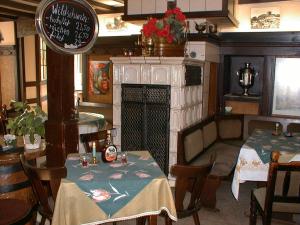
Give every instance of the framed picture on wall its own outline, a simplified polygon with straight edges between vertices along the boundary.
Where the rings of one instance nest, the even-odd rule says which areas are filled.
[[[113,104],[112,103],[112,64],[110,60],[109,61],[109,56],[96,56],[90,55],[89,57],[88,55],[87,76],[86,85],[87,85],[86,89],[87,99],[88,102]]]
[[[280,8],[278,7],[266,7],[264,8],[251,8],[251,29],[278,29],[280,26]]]

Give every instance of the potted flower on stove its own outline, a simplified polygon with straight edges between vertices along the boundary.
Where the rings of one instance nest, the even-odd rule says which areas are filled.
[[[35,149],[40,147],[41,137],[44,137],[45,131],[44,123],[47,118],[46,113],[42,111],[42,109],[38,106],[31,106],[26,103],[20,102],[13,102],[13,105],[16,111],[20,113],[17,117],[8,119],[8,123],[7,128],[11,134],[17,135],[19,136],[23,135],[25,147],[27,149]]]
[[[142,31],[142,35],[147,39],[152,39],[154,43],[154,55],[159,56],[184,56],[184,46],[186,39],[186,29],[187,25],[185,16],[180,9],[176,7],[177,8],[167,10],[164,15],[162,19],[153,18],[149,19],[147,23],[143,25]]]

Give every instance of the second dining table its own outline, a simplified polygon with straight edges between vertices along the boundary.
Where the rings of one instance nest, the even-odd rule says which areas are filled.
[[[164,211],[171,220],[176,221],[177,218],[175,206],[171,190],[167,179],[148,151],[133,151],[127,153],[128,157],[127,163],[117,161],[109,163],[105,163],[101,161],[95,165],[91,164],[84,168],[80,162],[80,155],[76,154],[69,155],[66,161],[66,165],[68,173],[66,179],[62,180],[57,196],[52,223],[54,225],[71,225],[82,224],[89,225],[120,221],[149,216],[155,219],[151,220],[152,224],[157,224],[157,215]]]
[[[286,161],[291,161],[297,157],[299,157],[300,151],[300,133],[295,133],[291,136],[285,136],[283,132],[279,135],[274,135],[271,130],[255,129],[254,131],[241,148],[236,166],[232,183],[232,192],[235,198],[238,199],[239,191],[239,184],[248,181],[267,181],[268,177],[269,163],[270,159],[270,155],[272,151],[279,151],[286,156],[285,157]]]

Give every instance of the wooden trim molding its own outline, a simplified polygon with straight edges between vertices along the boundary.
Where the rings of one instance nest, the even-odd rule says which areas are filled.
[[[288,1],[286,0],[239,0],[239,2],[237,3],[241,4],[245,4],[260,3],[273,2],[284,1]]]

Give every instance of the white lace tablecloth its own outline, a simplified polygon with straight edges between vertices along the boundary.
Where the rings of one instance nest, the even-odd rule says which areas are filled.
[[[269,163],[264,164],[261,160],[255,149],[251,148],[245,144],[242,147],[239,155],[237,164],[235,169],[234,176],[232,183],[232,192],[235,198],[238,199],[239,191],[239,187],[240,183],[244,183],[246,181],[267,181],[269,165]]]
[[[300,137],[299,133],[294,133],[292,137],[287,137],[282,134],[273,136],[271,131],[256,129],[246,142],[241,148],[234,174],[232,185],[232,192],[235,198],[238,199],[239,189],[239,184],[248,181],[267,181],[268,177],[269,163],[270,155],[272,151],[280,151],[284,159],[288,162],[292,158],[300,153],[299,149],[300,145]],[[294,160],[297,161],[296,157]]]

